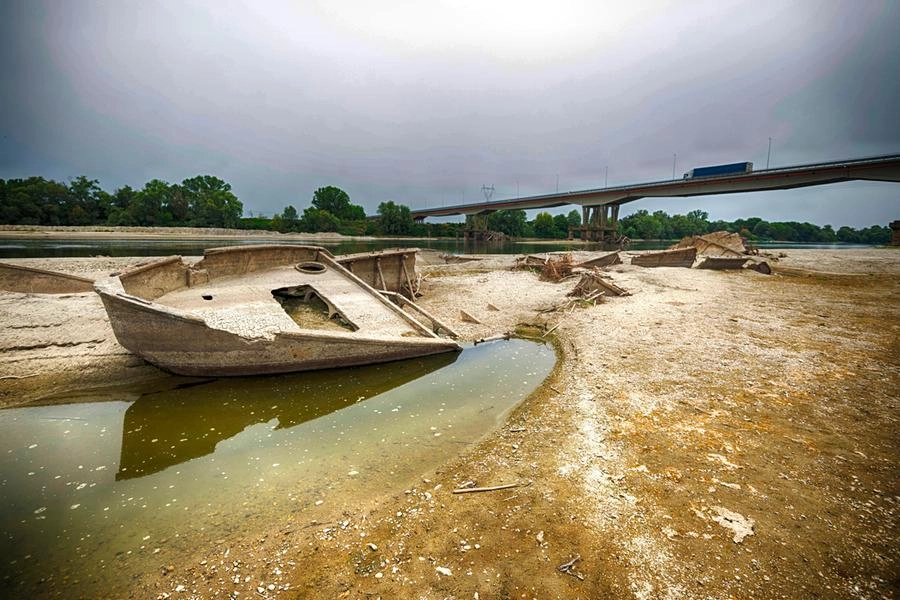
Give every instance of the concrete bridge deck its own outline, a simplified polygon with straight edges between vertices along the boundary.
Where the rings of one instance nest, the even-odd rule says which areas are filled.
[[[421,220],[430,217],[458,215],[471,215],[501,210],[550,208],[568,205],[595,206],[618,205],[648,197],[680,197],[748,192],[797,188],[855,180],[900,182],[900,154],[776,168],[731,175],[657,181],[619,186],[548,194],[528,197],[423,209],[411,210],[413,219]]]
[[[582,206],[582,226],[570,228],[570,238],[577,233],[584,241],[615,242],[617,238],[617,225],[619,209],[622,204],[649,197],[684,197],[788,189],[859,180],[900,182],[900,154],[792,166],[761,170],[745,173],[667,180],[577,191],[561,192],[536,196],[425,209],[411,210],[411,216],[419,222],[428,217],[465,215],[467,223],[464,233],[467,239],[487,239],[487,214],[501,210],[535,209],[574,205]]]

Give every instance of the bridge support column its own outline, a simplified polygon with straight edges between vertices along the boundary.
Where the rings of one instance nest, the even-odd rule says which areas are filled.
[[[597,242],[612,245],[618,244],[617,227],[619,211],[619,205],[602,205],[598,206],[582,206],[582,226],[569,229],[572,238],[574,231],[579,231],[583,240],[590,242]]]

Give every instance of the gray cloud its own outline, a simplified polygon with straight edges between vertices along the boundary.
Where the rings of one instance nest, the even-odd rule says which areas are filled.
[[[671,178],[673,154],[677,154],[677,174],[697,165],[746,160],[765,165],[768,136],[773,137],[773,166],[900,151],[900,121],[897,117],[900,4],[892,2],[560,2],[543,4],[463,2],[265,2],[20,2],[0,7],[4,110],[0,122],[0,177],[89,175],[108,189],[157,177],[175,182],[198,173],[213,173],[230,182],[248,210],[270,214],[289,204],[305,208],[315,187],[334,183],[371,211],[388,198],[415,207],[479,199],[481,184],[494,184],[500,197],[553,191],[558,173],[562,190],[602,186],[607,166],[610,184]],[[629,207],[682,212],[701,207],[714,218],[758,216],[860,226],[897,219],[899,192],[890,184],[854,183],[784,192],[637,202]]]

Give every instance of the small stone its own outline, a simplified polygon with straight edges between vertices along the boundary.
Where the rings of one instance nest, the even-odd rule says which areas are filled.
[[[537,535],[536,534],[536,539],[539,544],[543,544],[545,539],[543,531],[539,531]]]
[[[176,586],[175,591],[180,593],[185,591],[185,586],[181,584],[180,584]]]
[[[378,550],[378,548],[376,544],[372,543],[368,543],[367,546],[373,552]]]
[[[276,587],[274,584],[269,584],[267,587],[268,590],[270,591],[274,591]]]
[[[375,574],[375,578],[378,579],[384,578],[383,577],[383,573],[381,572],[379,572]]]
[[[437,573],[441,575],[448,576],[452,576],[452,571],[448,568],[440,566],[439,565],[436,569]]]

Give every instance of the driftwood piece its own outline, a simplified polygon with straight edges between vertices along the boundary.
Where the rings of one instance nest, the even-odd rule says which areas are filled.
[[[687,248],[650,253],[633,256],[631,262],[634,265],[645,267],[676,267],[691,268],[696,257],[697,251],[696,247],[691,246]]]
[[[460,316],[463,321],[478,324],[483,324],[481,321],[469,313],[463,310],[460,310]]]
[[[584,576],[580,573],[574,570],[575,564],[579,562],[581,559],[580,555],[576,555],[573,559],[562,564],[557,567],[557,570],[562,573],[567,574],[576,578],[580,580],[580,581],[584,581]]]
[[[512,334],[509,332],[504,333],[479,339],[474,341],[475,346],[476,345],[489,342],[503,340],[509,340]]]
[[[529,482],[519,482],[515,483],[505,484],[495,486],[485,487],[467,487],[455,489],[451,492],[454,494],[476,493],[497,491],[529,485]]]
[[[439,254],[439,258],[443,259],[445,263],[460,263],[478,261],[483,259],[479,258],[467,256],[456,255],[447,253]]]
[[[541,337],[544,338],[551,333],[557,329],[561,324],[561,322],[559,322],[544,333]]]

